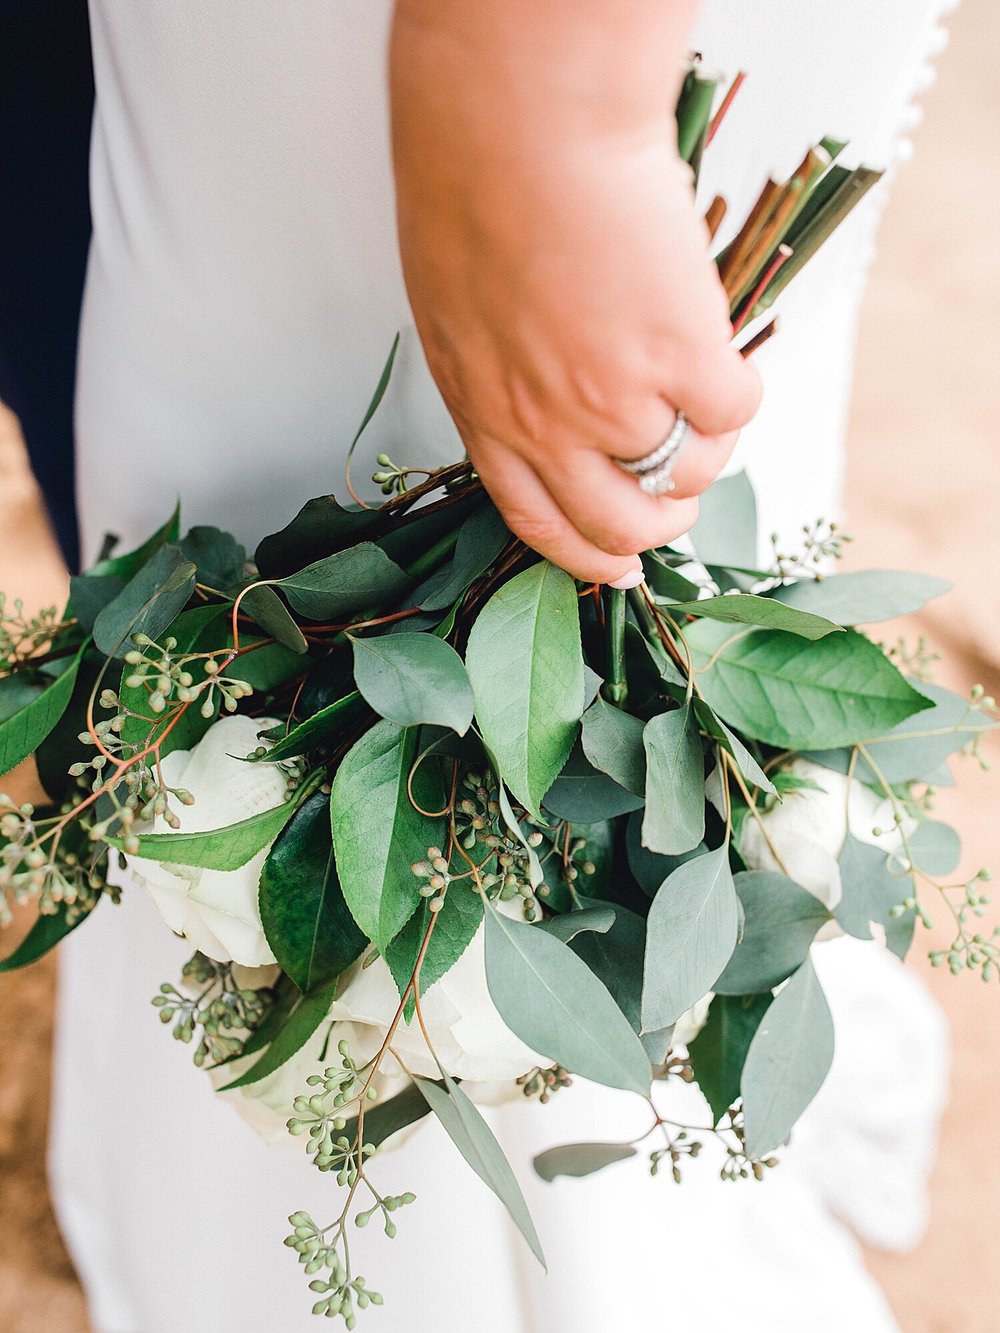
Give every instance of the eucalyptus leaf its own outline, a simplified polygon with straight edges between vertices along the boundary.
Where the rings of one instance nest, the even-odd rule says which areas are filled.
[[[729,863],[728,844],[683,864],[669,876],[654,897],[647,922],[642,1009],[643,1031],[654,1031],[673,1025],[684,1012],[710,991],[732,955],[737,942],[739,923],[739,907]]]
[[[292,607],[301,614],[314,620],[336,619],[368,606],[382,606],[397,599],[411,582],[406,573],[375,544],[363,541],[354,546],[324,558],[278,581]]]
[[[741,1078],[746,1152],[751,1158],[761,1158],[786,1141],[799,1117],[813,1099],[829,1073],[834,1051],[834,1032],[831,1012],[811,962],[807,959],[769,1006],[750,1044]]]
[[[160,547],[126,585],[119,595],[101,610],[94,623],[93,638],[97,649],[107,657],[122,657],[131,649],[133,637],[142,633],[155,640],[167,630],[186,604],[194,588],[196,570],[194,564],[187,560],[178,545],[168,544]]]
[[[281,1029],[257,1061],[234,1080],[222,1087],[219,1091],[229,1091],[258,1082],[281,1067],[304,1047],[328,1016],[337,990],[337,979],[333,979],[302,997]]]
[[[19,693],[20,707],[10,713],[0,725],[0,775],[8,773],[37,749],[51,733],[68,708],[85,650],[85,644],[77,652],[63,672],[43,692],[30,694]]]
[[[866,736],[881,734],[914,714],[932,707],[931,701],[915,690],[875,644],[851,630],[812,642],[779,631],[755,629],[739,630],[702,620],[684,630],[695,663],[699,691],[715,713],[742,734],[785,749],[828,748],[853,744]]]
[[[466,662],[475,698],[476,714],[485,743],[497,762],[499,776],[531,814],[537,817],[543,798],[569,757],[583,709],[584,681],[578,605],[575,584],[568,574],[543,560],[509,580],[486,602],[469,635]]]
[[[847,933],[862,939],[872,939],[870,924],[875,923],[886,928],[888,945],[896,953],[890,933],[899,940],[896,923],[901,918],[892,914],[913,891],[909,875],[904,874],[895,857],[890,858],[884,849],[861,841],[848,833],[842,848],[839,860],[843,895],[834,910],[837,921]]]
[[[817,932],[832,919],[832,915],[817,898],[792,880],[776,872],[739,872],[733,879],[744,914],[742,934],[733,954],[714,987],[718,994],[738,996],[770,991],[796,971],[806,958]]]
[[[929,601],[946,593],[952,585],[948,581],[928,575],[899,571],[874,569],[826,576],[816,580],[804,580],[776,588],[772,596],[788,606],[824,617],[845,627],[888,620],[917,612]]]
[[[945,877],[955,873],[961,856],[961,840],[956,830],[940,821],[927,821],[919,826],[907,839],[908,849],[913,862],[926,874],[936,877]]]
[[[854,773],[862,781],[877,785],[880,778],[892,785],[914,780],[928,780],[949,756],[992,728],[991,721],[965,698],[939,686],[919,680],[919,692],[931,701],[933,706],[910,717],[891,728],[871,728],[858,738],[867,753],[859,754]],[[846,773],[851,763],[850,750],[809,750],[809,757],[826,766]]]
[[[263,539],[257,548],[255,562],[263,578],[275,578],[293,573],[305,560],[314,562],[344,548],[356,544],[378,528],[384,517],[377,509],[345,508],[331,495],[311,499],[285,528]]]
[[[404,726],[427,724],[446,726],[463,736],[471,724],[474,706],[472,689],[462,659],[451,645],[429,633],[399,633],[394,635],[352,638],[355,678],[358,689],[368,703],[380,716]]]
[[[648,1096],[652,1074],[649,1061],[636,1034],[606,988],[572,949],[545,931],[490,911],[486,918],[485,946],[487,983],[494,1004],[511,1030],[535,1051],[586,1079]]]
[[[616,902],[614,906],[614,921],[606,931],[584,931],[572,940],[572,949],[605,986],[635,1032],[641,1034],[641,1009],[642,973],[646,928],[644,918]],[[587,910],[597,910],[599,906],[595,899],[583,898]]]
[[[658,598],[666,599],[672,602],[694,601],[698,598],[701,590],[698,584],[686,578],[670,565],[666,564],[658,552],[650,550],[641,555],[646,584]]]
[[[583,716],[581,743],[586,757],[594,767],[607,774],[618,784],[638,797],[643,797],[645,792],[646,759],[643,741],[643,722],[623,710],[612,706],[598,695]]]
[[[441,811],[446,801],[437,758],[422,762],[412,773],[412,803],[407,783],[417,755],[417,731],[383,720],[364,734],[348,752],[335,773],[331,801],[331,818],[337,866],[346,902],[359,928],[384,951],[413,915],[421,901],[411,865],[426,858],[429,846],[443,846],[444,823],[442,817],[429,818],[419,811]]]
[[[771,598],[747,593],[737,593],[671,605],[667,609],[671,614],[690,615],[724,622],[762,627],[788,632],[808,640],[819,639],[829,634],[841,632],[841,626],[828,619],[788,606]]]
[[[308,650],[308,644],[302,632],[273,588],[264,584],[258,584],[245,593],[240,602],[240,608],[267,634],[297,654],[305,654]]]
[[[651,851],[643,845],[641,839],[642,815],[634,812],[628,819],[626,829],[626,851],[629,868],[637,883],[648,896],[653,896],[668,876],[682,864],[708,851],[707,845],[702,842],[688,852],[677,856],[664,856]]]
[[[246,561],[246,552],[243,546],[229,533],[212,526],[194,526],[179,543],[185,557],[196,565],[198,583],[223,592],[242,578]]]
[[[542,1266],[546,1266],[543,1251],[518,1182],[498,1142],[478,1110],[458,1085],[448,1078],[444,1088],[433,1082],[416,1077],[414,1082],[466,1161],[503,1204]]]
[[[327,797],[317,791],[300,806],[271,847],[260,876],[259,903],[264,934],[279,965],[304,993],[340,975],[361,955],[367,944],[346,905],[336,872]]]
[[[543,799],[544,811],[557,819],[586,824],[600,822],[641,808],[644,800],[621,786],[606,774],[595,768],[589,763],[580,747],[575,747],[561,772]]]
[[[697,1084],[708,1102],[713,1114],[713,1123],[717,1125],[726,1113],[739,1100],[741,1076],[750,1044],[764,1015],[772,1001],[771,994],[739,996],[716,995],[710,1005],[706,1022],[689,1047],[688,1054]]]
[[[426,581],[415,595],[415,603],[426,610],[441,610],[453,604],[496,560],[511,539],[511,534],[499,513],[490,501],[486,500],[462,523],[453,557],[449,565]]]
[[[567,944],[583,932],[596,932],[605,935],[613,926],[616,919],[616,909],[610,906],[602,905],[561,913],[544,922],[541,928]]]
[[[703,839],[705,828],[705,809],[703,791],[705,776],[704,756],[701,742],[689,705],[659,714],[647,723],[643,733],[643,741],[646,754],[646,804],[642,827],[642,842],[649,850],[666,855],[677,855],[691,850]]]
[[[771,794],[776,794],[776,787],[764,772],[759,763],[737,735],[719,718],[712,711],[703,700],[694,699],[695,714],[699,723],[708,734],[719,742],[721,746],[734,760],[742,776],[750,785]]]
[[[91,573],[70,576],[70,596],[67,614],[75,616],[81,628],[91,634],[98,614],[122,592],[125,586],[125,580],[117,575],[95,575]]]
[[[718,479],[700,498],[699,516],[690,536],[699,559],[706,565],[740,568],[754,568],[757,563],[757,518],[755,492],[745,471]]]
[[[588,1176],[612,1164],[636,1156],[636,1148],[630,1144],[598,1143],[575,1143],[552,1148],[536,1156],[533,1163],[536,1172],[544,1181],[551,1182],[560,1176],[578,1178]]]

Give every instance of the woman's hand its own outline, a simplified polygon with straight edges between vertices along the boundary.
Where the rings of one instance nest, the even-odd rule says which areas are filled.
[[[409,296],[428,362],[477,470],[512,530],[528,544],[581,579],[632,586],[642,576],[638,552],[672,541],[693,525],[698,495],[714,480],[760,400],[757,374],[732,350],[726,299],[710,260],[706,230],[694,207],[689,171],[677,158],[673,112],[691,0],[666,5],[663,0],[493,0],[483,7],[453,0],[398,0],[392,51],[393,132],[401,251]],[[680,409],[694,427],[675,472],[671,497],[651,498],[612,459],[644,457],[668,435]]]

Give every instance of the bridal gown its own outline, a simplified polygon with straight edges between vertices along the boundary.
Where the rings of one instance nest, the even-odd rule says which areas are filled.
[[[78,401],[79,472],[85,560],[112,529],[128,547],[161,523],[179,494],[187,523],[218,522],[248,541],[286,522],[307,497],[339,488],[344,454],[398,329],[403,341],[389,395],[365,438],[366,462],[382,449],[416,464],[455,457],[458,439],[425,367],[407,307],[395,243],[384,70],[390,0],[91,0],[98,95],[92,158],[94,233],[83,318]],[[391,1243],[374,1227],[357,1235],[358,1267],[386,1300],[359,1325],[384,1333],[595,1333],[606,1328],[758,1333],[886,1333],[897,1326],[863,1264],[852,1230],[885,1247],[905,1247],[919,1236],[948,1049],[941,1018],[918,980],[874,947],[843,939],[813,949],[837,1021],[838,1049],[832,1077],[800,1125],[782,1166],[762,1183],[722,1184],[711,1162],[692,1163],[680,1188],[631,1161],[588,1180],[545,1185],[531,1176],[531,1155],[560,1141],[627,1137],[636,1111],[628,1097],[581,1084],[544,1105],[488,1112],[524,1183],[550,1265],[544,1276],[496,1202],[432,1122],[381,1166],[385,1188],[418,1193]],[[95,1333],[297,1333],[315,1327],[303,1273],[282,1243],[288,1213],[303,1207],[325,1222],[339,1208],[336,1185],[309,1166],[300,1142],[273,1148],[261,1143],[160,1025],[148,1000],[189,954],[136,887],[63,945],[51,1173],[60,1222],[88,1294]],[[791,170],[807,143],[826,133],[851,138],[850,158],[890,167],[900,158],[937,50],[946,0],[706,0],[696,39],[710,64],[751,75],[705,164],[705,195],[723,183],[738,215],[769,170]],[[837,508],[855,321],[884,188],[870,198],[782,301],[783,332],[759,356],[767,396],[738,451],[759,489],[762,531],[785,530]],[[696,1092],[683,1089],[665,1104],[700,1121]]]

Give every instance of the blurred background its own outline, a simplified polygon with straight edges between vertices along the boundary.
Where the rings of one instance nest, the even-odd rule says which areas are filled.
[[[989,169],[996,161],[1000,92],[993,61],[1000,50],[1000,7],[992,0],[965,0],[951,22],[952,43],[939,62],[939,80],[923,99],[927,124],[915,133],[916,157],[899,175],[889,204],[863,320],[849,452],[846,526],[855,536],[847,565],[911,568],[949,576],[958,586],[911,623],[886,627],[885,638],[925,634],[945,659],[937,678],[962,692],[977,680],[1000,696],[1000,532],[991,503],[1000,488],[1000,388],[992,326],[1000,295],[996,240],[1000,185]],[[943,916],[938,930],[917,939],[911,965],[923,972],[954,1025],[953,1089],[933,1183],[933,1222],[918,1251],[905,1256],[867,1255],[906,1333],[995,1333],[1000,1326],[1000,1267],[995,1250],[1000,1228],[1000,1157],[991,1147],[1000,1082],[1000,992],[969,976],[953,979],[926,966],[926,949],[948,943]],[[50,1212],[44,1170],[55,961],[49,958],[25,972],[0,977],[0,1325],[4,1333],[89,1333],[82,1297]],[[0,406],[0,589],[17,590],[32,607],[59,602],[65,593],[65,571],[29,470],[16,418]],[[991,864],[1000,877],[1000,775],[980,772],[971,760],[963,766],[960,787],[940,793],[938,809],[963,832],[968,871]]]

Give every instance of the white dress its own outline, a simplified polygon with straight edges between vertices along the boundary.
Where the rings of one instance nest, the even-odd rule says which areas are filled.
[[[454,457],[457,437],[426,370],[408,313],[395,244],[383,65],[390,0],[91,0],[98,95],[91,176],[95,227],[82,328],[78,422],[84,557],[92,558],[106,528],[131,545],[160,523],[180,494],[188,523],[218,522],[249,540],[285,522],[307,497],[340,488],[343,456],[397,329],[403,337],[395,379],[365,445],[416,462]],[[387,1304],[362,1316],[374,1330],[497,1333],[677,1328],[689,1333],[891,1331],[896,1325],[840,1215],[878,1244],[904,1247],[918,1236],[947,1056],[941,1018],[919,983],[880,951],[847,939],[814,950],[839,1025],[836,1067],[780,1168],[762,1185],[721,1185],[708,1162],[693,1164],[681,1189],[630,1162],[583,1183],[533,1181],[529,1158],[541,1148],[576,1138],[625,1138],[633,1111],[625,1097],[582,1085],[542,1106],[492,1113],[525,1187],[550,1263],[545,1278],[489,1194],[432,1123],[382,1167],[385,1186],[418,1193],[394,1240],[359,1232],[360,1267]],[[60,1221],[89,1296],[95,1333],[294,1333],[314,1327],[301,1269],[280,1242],[293,1209],[334,1216],[338,1189],[308,1164],[300,1147],[268,1148],[254,1137],[158,1023],[148,1000],[188,954],[135,889],[118,910],[107,905],[63,946],[51,1172]],[[770,169],[791,169],[807,143],[826,133],[853,138],[852,154],[891,166],[942,38],[937,25],[948,0],[707,0],[697,38],[710,64],[752,75],[707,161],[705,191],[722,182],[738,215]],[[783,331],[761,354],[766,400],[740,447],[761,494],[762,530],[794,527],[837,506],[855,321],[880,203],[872,196],[783,301]]]

